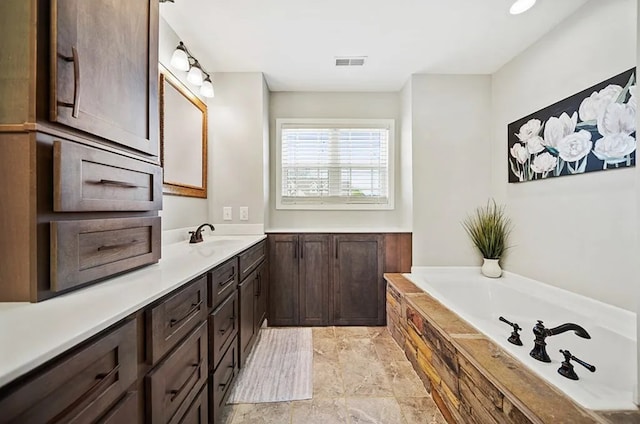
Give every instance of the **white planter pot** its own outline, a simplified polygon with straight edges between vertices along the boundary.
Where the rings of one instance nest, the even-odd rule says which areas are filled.
[[[484,276],[492,278],[499,278],[502,274],[502,270],[499,264],[499,259],[489,259],[483,258],[483,264],[481,268],[481,271]]]

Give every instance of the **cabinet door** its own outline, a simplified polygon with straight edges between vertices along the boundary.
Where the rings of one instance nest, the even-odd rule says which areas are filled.
[[[256,269],[257,277],[254,288],[255,300],[254,304],[255,308],[255,331],[258,331],[266,317],[267,311],[267,299],[269,276],[267,262],[265,261]]]
[[[290,326],[299,324],[299,307],[298,296],[299,292],[298,279],[298,236],[289,234],[269,235],[269,262],[270,266],[269,307],[269,324],[276,326]]]
[[[300,247],[299,276],[299,325],[319,326],[328,325],[329,321],[329,287],[330,255],[329,250],[330,235],[304,234],[299,236]]]
[[[95,1],[73,0],[53,0],[51,11],[51,72],[50,119],[54,121],[154,156],[158,156],[158,106],[157,102],[158,80],[158,2],[154,0],[105,0]]]
[[[253,272],[239,285],[240,309],[239,335],[240,357],[240,366],[242,367],[252,347],[255,337],[254,299],[254,285],[257,278],[257,273]]]
[[[334,265],[333,269],[334,325],[385,325],[385,287],[383,277],[383,236],[374,234],[343,234],[334,236]]]

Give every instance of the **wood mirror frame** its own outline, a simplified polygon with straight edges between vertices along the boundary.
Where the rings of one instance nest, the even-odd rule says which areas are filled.
[[[163,170],[163,193],[175,195],[203,198],[207,198],[207,108],[205,103],[194,94],[170,72],[160,64],[159,90],[161,163]]]

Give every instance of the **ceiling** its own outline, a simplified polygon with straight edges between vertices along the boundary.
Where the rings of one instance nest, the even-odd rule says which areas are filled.
[[[209,72],[263,72],[271,91],[398,91],[412,73],[486,74],[494,72],[582,6],[588,0],[539,0],[532,10],[514,17],[507,12],[513,0],[177,0],[160,4],[161,14]],[[335,67],[335,56],[367,56],[364,67]]]

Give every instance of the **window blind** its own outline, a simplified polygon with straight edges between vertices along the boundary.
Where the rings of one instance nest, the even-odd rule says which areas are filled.
[[[389,128],[309,127],[298,125],[283,125],[281,129],[281,201],[283,205],[344,204],[387,204],[389,200]]]

